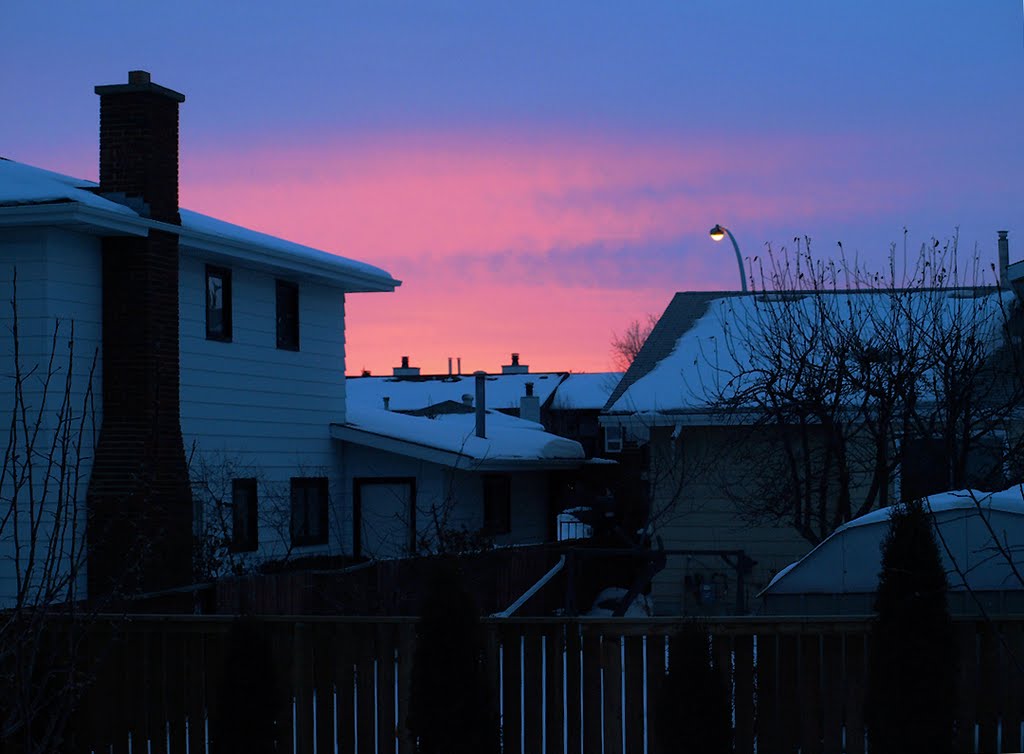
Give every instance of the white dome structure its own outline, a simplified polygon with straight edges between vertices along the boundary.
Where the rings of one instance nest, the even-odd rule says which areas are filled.
[[[991,493],[965,490],[936,494],[925,500],[925,508],[930,511],[937,528],[937,541],[950,585],[950,609],[955,614],[1024,614],[1024,498],[1020,485],[1004,491]],[[760,594],[765,612],[778,615],[866,615],[871,613],[881,565],[881,545],[888,531],[891,508],[884,508],[846,523],[800,560],[780,571]]]

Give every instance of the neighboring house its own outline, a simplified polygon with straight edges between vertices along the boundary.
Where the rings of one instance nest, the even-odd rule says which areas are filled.
[[[373,558],[391,558],[431,552],[476,549],[483,545],[534,544],[552,540],[555,516],[565,501],[560,499],[559,479],[580,469],[585,461],[580,443],[545,432],[539,424],[481,408],[471,413],[444,413],[432,418],[351,404],[346,422],[331,425],[332,436],[341,441],[347,486],[353,490],[353,554]]]
[[[1024,502],[1020,485],[997,493],[966,490],[936,494],[925,500],[925,508],[933,517],[939,551],[947,573],[951,612],[963,615],[1019,615],[1024,609],[1024,553],[1020,550],[1024,537]],[[800,560],[784,568],[760,594],[763,612],[780,615],[871,615],[881,568],[881,545],[889,530],[891,507],[872,512],[845,524]]]
[[[764,588],[775,574],[813,548],[817,531],[828,532],[863,511],[857,505],[882,506],[904,494],[916,496],[950,488],[950,479],[985,480],[987,490],[1007,485],[1002,462],[994,469],[991,461],[1005,453],[988,454],[987,438],[973,438],[953,475],[945,457],[921,463],[939,440],[911,433],[929,401],[937,402],[935,369],[906,367],[921,382],[908,393],[917,407],[895,401],[891,406],[905,426],[885,425],[880,446],[864,423],[875,422],[887,396],[868,399],[847,372],[830,414],[814,414],[804,405],[815,397],[796,384],[809,371],[826,372],[830,359],[814,341],[803,351],[774,340],[780,333],[761,333],[760,327],[815,329],[810,293],[678,292],[605,406],[601,420],[606,434],[640,457],[646,488],[647,531],[669,550],[687,551],[667,557],[667,566],[653,579],[652,594],[659,614],[723,612],[735,605],[737,558],[715,552],[741,550],[756,563],[744,576],[748,599]],[[975,334],[990,358],[1007,344],[1001,313],[1014,310],[1013,294],[1004,288],[908,291],[823,291],[817,301],[842,313],[854,334],[893,325],[884,310],[886,296],[898,295],[939,323],[962,310],[978,324]],[[988,417],[998,450],[1003,451],[1017,413],[1015,403]],[[867,351],[842,357],[861,359],[857,367],[896,370],[897,355]],[[784,411],[761,393],[771,380],[792,380]],[[789,487],[789,471],[805,473],[806,489]],[[800,510],[792,501],[808,499],[818,494],[815,510]],[[841,431],[845,456],[831,451]],[[876,456],[879,447],[889,454],[879,472]],[[852,468],[839,466],[851,458],[863,463]],[[848,312],[868,312],[862,323]],[[773,374],[768,367],[773,358],[781,370]],[[921,327],[942,331],[930,319]],[[1005,234],[1001,236],[1000,257],[1005,258]]]
[[[616,457],[606,455],[603,431],[598,418],[612,391],[619,382],[622,373],[530,372],[528,366],[519,363],[519,353],[513,353],[510,365],[503,366],[501,374],[486,374],[486,408],[541,423],[548,431],[577,441],[583,446],[587,457]],[[347,378],[347,393],[351,404],[419,415],[431,415],[472,410],[475,393],[474,376],[456,373],[437,375],[421,375],[418,367],[410,366],[408,357],[402,357],[402,366],[394,367],[392,376],[362,376]]]
[[[127,84],[100,86],[100,184],[0,159],[0,299],[12,300],[16,270],[19,338],[11,337],[12,312],[3,312],[4,395],[27,394],[22,404],[36,411],[46,388],[53,411],[43,416],[34,454],[62,460],[60,473],[26,466],[24,444],[8,446],[2,489],[10,510],[19,511],[22,520],[2,525],[0,546],[11,567],[0,569],[0,598],[10,598],[17,574],[31,568],[26,541],[30,515],[60,522],[52,538],[61,567],[79,587],[86,569],[90,595],[120,588],[161,589],[193,581],[193,534],[219,545],[205,548],[216,559],[350,552],[352,509],[330,423],[346,421],[344,307],[346,293],[393,290],[400,282],[378,268],[178,208],[178,107],[185,96],[152,83],[147,72],[132,71]],[[18,404],[6,401],[1,410],[7,427],[19,421]],[[52,343],[57,357],[49,388],[42,387]],[[22,373],[36,372],[20,381],[13,377],[16,346]],[[73,344],[74,369],[64,359]],[[94,353],[98,356],[91,380],[89,367]],[[69,409],[57,411],[66,395]]]

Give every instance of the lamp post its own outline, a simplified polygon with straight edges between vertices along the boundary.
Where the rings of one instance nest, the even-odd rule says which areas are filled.
[[[715,241],[721,241],[727,234],[730,239],[734,248],[738,265],[741,280],[742,292],[747,293],[748,291],[742,259],[738,245],[731,231],[717,223],[710,231],[711,238]]]

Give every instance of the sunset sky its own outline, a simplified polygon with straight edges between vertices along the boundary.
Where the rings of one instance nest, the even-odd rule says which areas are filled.
[[[154,81],[187,94],[181,113],[181,203],[188,208],[384,267],[404,284],[393,294],[359,294],[348,297],[347,370],[388,373],[404,354],[427,372],[447,371],[447,357],[461,357],[464,370],[496,370],[514,350],[535,370],[605,371],[611,367],[610,339],[632,320],[663,311],[674,291],[738,288],[739,275],[732,249],[707,237],[715,222],[729,226],[748,259],[808,235],[819,256],[835,256],[839,240],[848,254],[880,267],[892,242],[912,246],[959,231],[961,252],[994,262],[996,230],[1010,230],[1011,260],[1024,258],[1024,14],[1020,0],[868,0],[860,2],[720,0],[645,2],[264,2],[23,2],[4,2],[0,71],[0,156],[95,180],[99,103],[92,86],[125,82],[128,69],[149,69]]]

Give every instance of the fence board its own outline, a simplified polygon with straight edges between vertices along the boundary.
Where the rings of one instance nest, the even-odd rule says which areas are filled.
[[[601,751],[602,721],[602,704],[600,654],[600,631],[598,627],[585,624],[582,628],[582,683],[583,751],[588,753]]]
[[[523,689],[524,706],[523,710],[524,726],[523,746],[526,752],[543,752],[545,694],[543,674],[543,653],[541,627],[525,626],[523,634]]]
[[[778,637],[778,695],[776,699],[776,708],[780,722],[780,748],[776,750],[785,754],[793,754],[799,747],[801,722],[800,718],[804,711],[800,706],[798,662],[799,658],[798,648],[800,639],[800,635],[784,634]]]
[[[377,626],[376,636],[378,661],[377,674],[378,684],[377,704],[378,710],[378,727],[379,733],[377,754],[395,754],[396,750],[397,716],[395,705],[395,658],[396,638],[393,624],[382,624]]]
[[[798,637],[798,658],[797,663],[799,692],[798,690],[800,727],[800,754],[819,754],[823,751],[822,742],[822,717],[823,713],[821,679],[821,657],[820,636],[816,634],[803,634]]]
[[[355,754],[356,748],[355,683],[356,679],[354,666],[355,660],[354,647],[355,637],[353,624],[336,624],[330,634],[332,642],[337,716],[336,729],[337,746],[339,754]]]
[[[821,637],[821,656],[822,724],[823,750],[824,754],[841,754],[843,747],[842,737],[843,729],[843,669],[842,636],[827,634]]]
[[[601,661],[603,696],[603,708],[604,750],[605,754],[622,754],[623,721],[622,716],[622,696],[623,686],[620,636],[614,633],[601,636]]]
[[[333,646],[330,634],[330,626],[318,623],[309,625],[310,635],[310,656],[314,701],[314,733],[317,754],[334,754],[334,724],[335,704]]]
[[[734,743],[737,754],[754,754],[754,712],[755,708],[753,662],[753,637],[745,635],[734,636],[733,646],[734,650],[734,714],[735,718]]]
[[[291,687],[295,705],[293,714],[294,726],[293,738],[298,752],[312,751],[313,745],[314,714],[313,707],[313,660],[309,625],[300,621],[291,628]]]
[[[666,671],[665,657],[666,639],[664,635],[659,634],[647,637],[645,651],[648,719],[647,732],[648,753],[653,754],[660,754],[661,748],[654,731],[655,717],[654,711],[660,694]]]
[[[415,626],[411,624],[397,624],[398,667],[397,671],[398,693],[398,704],[396,712],[396,726],[398,730],[398,744],[400,754],[414,754],[415,742],[406,725],[409,708],[413,664],[416,641]],[[485,673],[489,678],[497,675],[495,665],[489,664],[485,646]],[[497,705],[497,696],[490,696],[493,704]]]
[[[867,661],[868,642],[865,634],[844,634],[845,674],[845,687],[846,691],[844,709],[847,754],[864,754],[865,748],[864,694],[866,687]]]
[[[1022,711],[1024,707],[1024,631],[1019,623],[1002,625],[1003,650],[1002,661],[1004,700],[1002,723],[1002,751],[1007,752],[1015,752],[1024,751],[1021,733]]]
[[[184,664],[186,691],[185,708],[188,724],[188,752],[204,752],[206,737],[205,725],[206,711],[205,686],[205,669],[204,634],[192,632],[183,638],[186,655]]]
[[[521,634],[517,626],[505,626],[501,633],[503,658],[502,665],[502,694],[503,698],[502,733],[504,745],[504,754],[519,754],[522,750],[522,737]]]
[[[166,699],[166,716],[168,748],[170,752],[184,752],[186,747],[185,700],[187,689],[185,684],[184,665],[182,659],[184,652],[184,638],[179,630],[165,635],[163,663],[165,667]]]
[[[565,719],[563,694],[565,688],[563,670],[564,646],[564,633],[557,627],[544,627],[544,660],[546,693],[545,716],[545,748],[547,754],[564,754],[564,727]]]
[[[361,624],[354,627],[354,654],[356,665],[357,747],[358,754],[375,754],[377,737],[376,712],[375,708],[376,698],[376,678],[375,667],[376,651],[372,624]]]
[[[581,702],[582,684],[582,664],[581,660],[582,638],[579,623],[572,621],[565,625],[565,661],[566,665],[565,684],[566,704],[565,708],[566,730],[566,754],[582,754],[582,706]]]
[[[623,714],[623,723],[625,727],[625,752],[644,752],[644,730],[645,726],[644,703],[645,682],[644,639],[639,636],[628,636],[624,638],[625,644],[625,708]]]
[[[959,752],[974,752],[974,727],[977,699],[977,627],[972,623],[965,623],[955,626],[960,658],[960,675],[958,693],[957,729],[955,739],[955,750]]]
[[[999,637],[994,626],[986,623],[978,623],[978,686],[976,718],[979,730],[978,752],[999,752],[998,737],[998,727],[1000,707]]]
[[[777,664],[777,636],[761,633],[756,638],[756,660],[755,673],[757,700],[756,727],[758,752],[780,752],[778,708],[780,701],[778,687]]]

